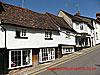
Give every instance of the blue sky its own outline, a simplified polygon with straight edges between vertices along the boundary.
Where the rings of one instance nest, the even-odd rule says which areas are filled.
[[[96,13],[100,12],[100,0],[24,0],[24,6],[22,7],[30,9],[37,12],[42,13],[49,12],[53,14],[57,15],[60,9],[61,9],[69,13],[74,15],[76,12],[80,11],[81,15],[84,16],[94,18],[96,17]],[[2,1],[13,5],[20,6],[22,1],[23,0],[0,0]]]

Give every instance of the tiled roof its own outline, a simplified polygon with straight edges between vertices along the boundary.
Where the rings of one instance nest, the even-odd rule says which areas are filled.
[[[82,22],[82,20],[81,19],[76,17],[73,15],[66,12],[62,10],[59,10],[65,13],[68,17],[74,21]]]
[[[66,28],[67,29],[75,32],[68,24],[62,17],[59,17],[50,13],[46,12],[46,13],[55,24],[63,28]]]
[[[17,6],[11,5],[0,1],[0,16],[2,19],[2,23],[12,24],[15,25],[29,27],[33,28],[46,29],[54,30],[58,30],[58,29],[55,25],[54,27],[54,23],[48,19],[48,17],[44,14],[38,13],[33,11],[26,8],[24,8]]]
[[[88,26],[94,29],[93,24],[93,19],[91,18],[86,17],[82,16],[80,16],[74,15],[77,17],[81,19],[86,22],[87,22]]]

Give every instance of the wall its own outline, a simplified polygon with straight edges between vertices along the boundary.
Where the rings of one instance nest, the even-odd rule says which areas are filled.
[[[66,14],[61,11],[60,11],[58,15],[58,16],[63,18],[71,27],[72,25],[72,21]]]
[[[0,48],[5,48],[5,31],[2,31],[1,29],[2,27],[0,25]]]
[[[96,21],[95,28],[95,36],[96,44],[100,44],[100,24],[97,22]],[[98,34],[98,38],[97,40],[96,31]]]
[[[56,40],[60,42],[57,43],[61,44],[70,45],[75,45],[75,34],[71,33],[70,32],[70,37],[68,39],[67,37],[66,33],[65,35],[66,31],[65,29],[61,29],[60,36],[60,37]]]
[[[89,33],[87,34],[91,35],[91,30],[86,23],[81,23],[77,24],[76,22],[73,22],[73,29],[79,33]],[[83,25],[83,30],[80,30],[80,25]],[[78,29],[77,27],[78,24]]]
[[[52,36],[53,40],[45,40],[45,30],[40,30],[34,29],[26,28],[27,31],[26,36],[29,38],[27,39],[19,39],[15,38],[16,34],[15,29],[16,31],[16,27],[12,26],[10,26],[6,25],[7,33],[7,49],[12,49],[27,48],[33,48],[48,47],[58,47],[58,44],[62,44],[75,45],[75,37],[71,36],[69,40],[69,38],[65,38],[66,36],[66,34],[60,32],[59,34],[58,31],[52,31],[53,35]]]

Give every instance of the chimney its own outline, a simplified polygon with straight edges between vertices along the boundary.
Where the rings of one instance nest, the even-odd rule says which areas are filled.
[[[96,20],[100,22],[100,12],[98,13],[96,13]]]
[[[80,16],[81,15],[79,10],[75,15]]]

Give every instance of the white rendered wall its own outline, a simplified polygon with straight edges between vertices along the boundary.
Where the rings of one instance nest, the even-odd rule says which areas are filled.
[[[54,34],[52,36],[53,40],[45,40],[45,30],[41,30],[31,29],[27,28],[26,31],[27,32],[26,35],[28,38],[29,39],[19,39],[15,38],[16,34],[15,29],[16,31],[16,28],[12,26],[6,26],[7,32],[7,49],[14,49],[29,48],[33,48],[48,47],[58,47],[58,44],[75,45],[75,37],[71,36],[70,35],[70,39],[68,38],[66,38],[66,34],[60,32],[60,34],[56,31],[51,32]]]
[[[88,26],[88,25],[84,23],[80,23],[79,22],[78,27],[77,29],[77,25],[74,21],[73,23],[73,29],[79,33],[89,33],[87,34],[91,35],[91,30]],[[83,30],[80,30],[80,25],[83,24]]]
[[[5,31],[2,32],[1,28],[2,28],[0,25],[0,48],[5,48]]]
[[[57,38],[58,44],[60,44],[71,45],[75,45],[75,35],[71,33],[70,32],[71,36],[69,38],[65,38],[68,36],[64,33],[67,31],[62,30],[64,31],[60,32],[60,36],[61,37]],[[72,35],[73,35],[73,36],[72,37]]]
[[[96,22],[96,25],[94,22],[95,30],[95,38],[96,44],[99,44],[100,42],[100,24]],[[96,31],[98,34],[98,38],[97,40]]]

